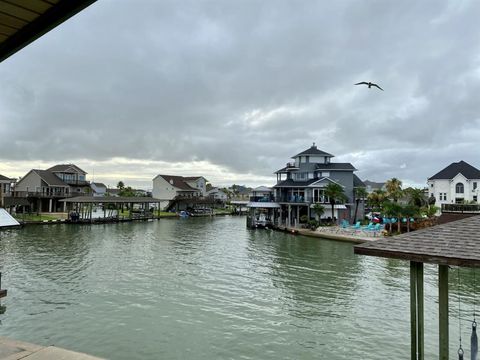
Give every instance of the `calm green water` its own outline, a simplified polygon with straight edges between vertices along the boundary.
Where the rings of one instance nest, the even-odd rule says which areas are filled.
[[[46,345],[51,344],[112,359],[402,359],[409,358],[409,267],[405,262],[354,255],[351,244],[309,238],[276,232],[245,229],[245,217],[167,219],[153,222],[82,226],[51,225],[0,232],[0,261],[4,287],[8,288],[7,313],[1,316],[0,335]],[[435,358],[437,325],[436,267],[426,267],[426,358]],[[468,286],[464,283],[462,305],[468,319],[473,299]],[[458,322],[452,325],[452,357],[457,349]],[[469,343],[468,323],[463,322],[464,338]]]

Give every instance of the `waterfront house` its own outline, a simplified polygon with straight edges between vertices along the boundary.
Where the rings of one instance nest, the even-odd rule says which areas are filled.
[[[385,186],[385,182],[376,182],[368,180],[363,181],[363,182],[365,186],[365,189],[369,194],[375,191],[376,190],[380,190],[384,191],[386,190]]]
[[[85,178],[87,173],[78,167],[72,164],[60,164],[52,167],[46,170],[34,169],[31,170],[15,184],[15,188],[13,193],[14,197],[27,198],[33,210],[43,212],[52,212],[65,211],[64,203],[57,201],[66,197],[83,196],[91,194],[90,184]]]
[[[105,184],[96,182],[92,182],[90,185],[92,193],[93,196],[98,197],[105,196],[107,192],[107,187]]]
[[[214,200],[219,201],[225,203],[228,199],[228,197],[226,193],[220,189],[215,187],[214,187],[207,191],[207,196],[212,197]]]
[[[200,176],[194,176],[192,177],[183,177],[183,181],[185,182],[191,187],[200,191],[199,197],[200,196],[207,196],[207,182],[208,182],[204,177]]]
[[[459,204],[467,202],[473,202],[478,203],[479,199],[480,170],[469,164],[464,161],[461,161],[452,163],[431,177],[427,180],[429,196],[435,198],[437,207],[443,204]]]
[[[12,184],[14,184],[15,180],[16,179],[11,179],[7,177],[0,174],[0,207],[5,207],[4,198],[10,196],[11,194]]]
[[[168,209],[174,202],[174,200],[182,200],[202,197],[203,192],[203,188],[194,186],[198,184],[196,180],[202,177],[191,177],[185,178],[181,176],[165,175],[159,174],[153,180],[153,188],[152,193],[153,197],[161,200],[160,205],[161,209]],[[205,186],[205,193],[206,191],[206,184]]]
[[[292,157],[294,161],[287,163],[285,167],[275,172],[277,176],[277,183],[274,187],[275,191],[275,200],[280,206],[280,221],[288,226],[294,226],[298,224],[302,216],[306,215],[308,219],[313,218],[312,209],[316,203],[323,204],[325,211],[321,218],[351,219],[354,215],[354,187],[364,185],[359,178],[354,175],[355,167],[350,163],[332,162],[333,155],[319,149],[314,145]],[[329,199],[325,194],[325,189],[330,182],[342,186],[347,201],[335,204],[333,215]],[[363,217],[363,213],[360,209],[358,217]]]

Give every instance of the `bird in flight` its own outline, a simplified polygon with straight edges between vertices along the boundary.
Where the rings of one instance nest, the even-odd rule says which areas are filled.
[[[367,85],[369,89],[370,88],[373,86],[378,88],[383,91],[384,91],[380,86],[374,83],[370,82],[360,82],[353,85]]]

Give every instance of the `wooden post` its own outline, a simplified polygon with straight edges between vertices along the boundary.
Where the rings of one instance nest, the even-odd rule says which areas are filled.
[[[438,277],[439,297],[439,360],[449,360],[449,309],[448,298],[449,294],[448,283],[448,271],[449,269],[447,265],[439,265],[438,269],[439,273]]]
[[[423,269],[423,263],[410,261],[410,294],[411,328],[411,360],[424,360],[424,300]]]
[[[411,331],[411,360],[417,360],[417,317],[416,294],[416,283],[417,277],[416,270],[416,263],[412,261],[410,263],[410,309]]]

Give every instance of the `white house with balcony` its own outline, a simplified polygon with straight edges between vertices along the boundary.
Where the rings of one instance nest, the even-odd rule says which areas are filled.
[[[464,161],[459,161],[451,164],[436,174],[427,179],[429,194],[430,198],[433,196],[436,200],[436,205],[440,206],[443,204],[461,204],[467,202],[479,203],[480,170],[467,163]]]

